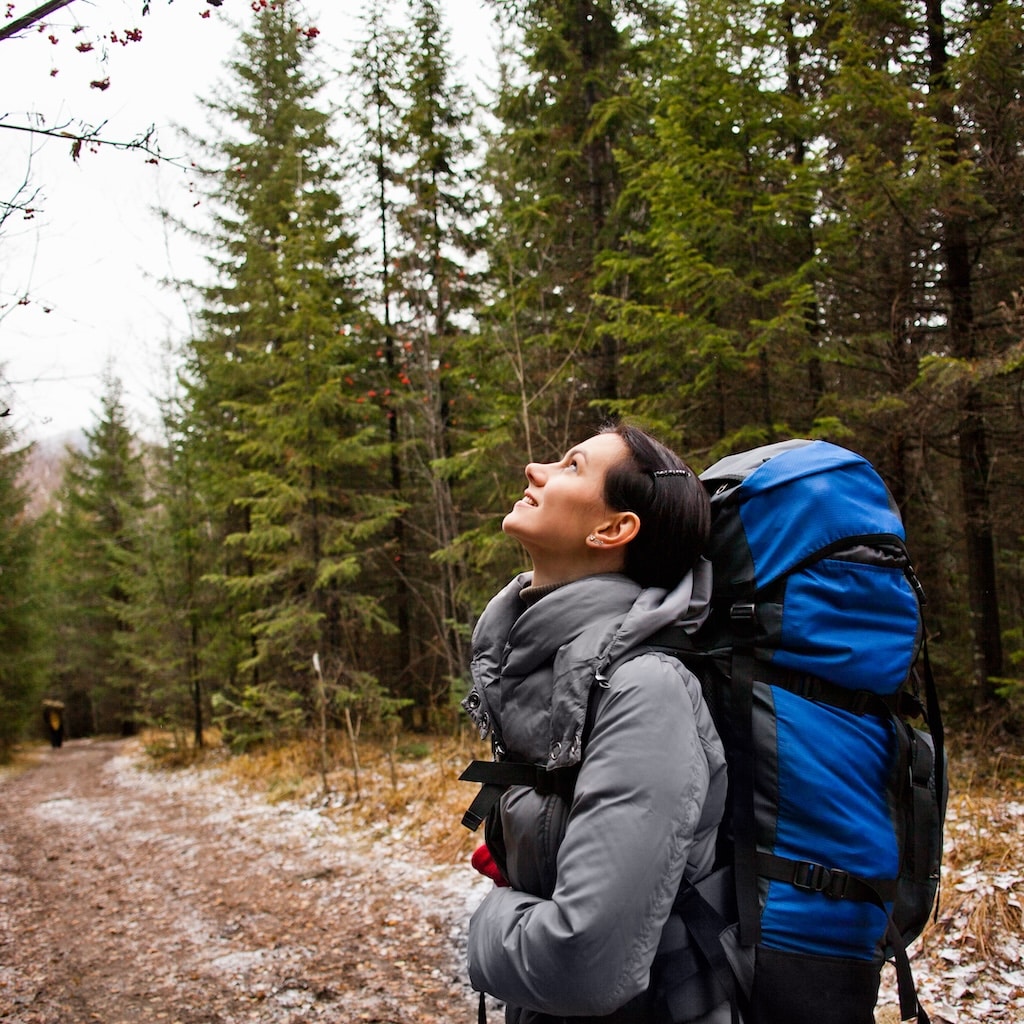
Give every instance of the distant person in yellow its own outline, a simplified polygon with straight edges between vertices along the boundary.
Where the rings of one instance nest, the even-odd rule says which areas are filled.
[[[64,735],[64,705],[61,701],[47,700],[43,702],[43,716],[45,728],[52,747],[57,749],[62,746]]]

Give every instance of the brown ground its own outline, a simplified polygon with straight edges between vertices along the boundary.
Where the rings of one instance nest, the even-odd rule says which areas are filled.
[[[214,769],[146,771],[136,743],[80,741],[53,752],[41,747],[27,772],[0,774],[0,1021],[4,1024],[343,1024],[473,1024],[476,1001],[466,986],[461,947],[469,912],[490,885],[465,866],[473,839],[456,825],[466,796],[452,780],[468,755],[406,765],[399,798],[388,813],[389,782],[366,787],[358,804],[343,792],[352,781],[340,772],[332,782],[335,799],[327,809],[308,794],[277,806],[230,783]],[[942,895],[938,917],[912,949],[915,979],[934,1024],[1020,1024],[1024,1013],[1024,756],[998,751],[984,763],[962,757],[952,781]],[[887,967],[877,1022],[895,1024],[893,973]],[[503,1018],[492,1003],[491,1024]]]
[[[294,1024],[318,1021],[429,1024],[476,1020],[476,1004],[466,985],[458,947],[473,894],[453,871],[405,860],[337,829],[314,809],[274,807],[258,797],[244,797],[210,771],[156,772],[143,770],[124,743],[81,741],[45,753],[26,771],[0,778],[0,1021],[22,1024],[149,1024]]]

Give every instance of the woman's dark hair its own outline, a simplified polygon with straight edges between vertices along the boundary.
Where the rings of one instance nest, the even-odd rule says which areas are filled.
[[[640,519],[640,531],[626,548],[625,574],[644,587],[674,588],[693,567],[703,553],[709,537],[711,516],[708,497],[702,483],[681,458],[642,429],[626,424],[619,423],[603,426],[600,433],[616,433],[627,446],[629,456],[607,471],[604,488],[604,500],[615,511],[633,511]]]

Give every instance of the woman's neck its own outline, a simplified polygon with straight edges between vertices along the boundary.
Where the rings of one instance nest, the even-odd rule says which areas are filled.
[[[551,583],[544,585],[529,585],[521,590],[519,596],[526,604],[534,604],[545,596],[561,588],[566,583]]]

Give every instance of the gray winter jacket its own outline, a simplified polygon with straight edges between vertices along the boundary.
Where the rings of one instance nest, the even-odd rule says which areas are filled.
[[[519,596],[531,577],[523,573],[492,599],[476,627],[473,642],[473,687],[464,704],[484,735],[491,733],[497,755],[557,768],[580,763],[588,699],[597,699],[571,806],[558,796],[516,786],[503,794],[500,817],[511,887],[491,890],[470,920],[468,956],[472,986],[507,1002],[507,1021],[522,1024],[607,1017],[608,1021],[648,1021],[644,1007],[652,963],[681,878],[698,881],[710,872],[726,791],[725,755],[696,678],[674,657],[648,651],[622,659],[660,628],[677,622],[696,628],[704,618],[710,593],[710,567],[704,562],[673,591],[643,589],[623,575],[593,576],[569,583],[528,604]]]

